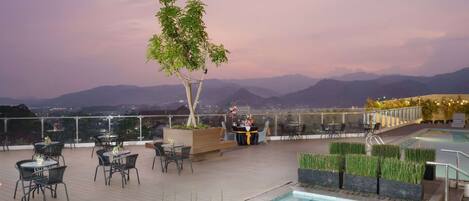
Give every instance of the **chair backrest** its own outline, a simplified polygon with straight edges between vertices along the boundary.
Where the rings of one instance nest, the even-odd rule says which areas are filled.
[[[135,168],[137,159],[138,158],[138,154],[132,154],[125,157],[126,163],[125,163],[126,168]]]
[[[154,142],[155,155],[158,156],[165,156],[165,152],[163,146],[162,148],[163,142],[156,142],[155,144]]]
[[[190,157],[191,147],[192,146],[185,146],[181,148],[181,154],[182,158],[188,158]]]
[[[342,123],[341,126],[340,131],[343,131],[341,132],[345,131],[346,124],[344,123]]]
[[[33,142],[34,149],[34,153],[37,154],[43,155],[45,151],[45,146],[40,144],[34,143]]]
[[[103,143],[102,142],[100,138],[98,136],[100,135],[95,135],[91,138],[93,138],[95,145],[96,146],[102,146]]]
[[[59,144],[54,144],[46,145],[44,152],[44,155],[49,156],[55,157],[58,156],[62,155],[62,151],[64,147],[64,144],[62,143],[57,143]]]
[[[323,131],[327,130],[326,129],[324,124],[321,124],[321,130]]]
[[[54,184],[63,183],[63,178],[65,170],[68,167],[66,166],[61,166],[57,167],[51,168],[47,170],[48,174],[48,184]]]
[[[108,166],[110,165],[110,161],[109,157],[105,156],[104,155],[105,151],[106,152],[108,151],[104,149],[101,149],[96,151],[96,156],[97,154],[98,158],[99,165],[104,166]]]
[[[20,166],[23,164],[29,162],[33,162],[36,160],[21,160],[17,162],[16,163],[15,167],[18,169],[19,173],[19,178],[22,180],[28,180],[28,181],[32,179],[32,176],[34,172],[34,168],[25,168]]]

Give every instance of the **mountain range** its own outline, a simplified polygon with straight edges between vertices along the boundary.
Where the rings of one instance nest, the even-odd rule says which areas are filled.
[[[369,73],[354,73],[322,80],[298,74],[267,78],[251,79],[236,79],[226,80],[210,79],[205,81],[200,100],[201,104],[210,105],[226,106],[233,103],[240,105],[249,105],[253,107],[339,107],[362,106],[367,98],[375,98],[382,97],[397,98],[438,93],[469,93],[469,68],[464,68],[459,71],[427,77],[423,76],[389,75],[381,75]],[[40,107],[82,107],[112,105],[125,105],[129,104],[140,105],[152,105],[165,106],[185,103],[185,95],[182,85],[164,85],[143,87],[127,85],[117,85],[115,86],[102,86],[77,92],[65,94],[58,97],[46,99],[26,99],[0,98],[0,104],[6,104],[10,105],[24,103],[31,106]]]

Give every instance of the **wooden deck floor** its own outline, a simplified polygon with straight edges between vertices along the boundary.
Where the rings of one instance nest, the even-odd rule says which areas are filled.
[[[68,168],[64,179],[69,188],[70,200],[91,201],[101,200],[124,201],[145,201],[149,200],[160,201],[187,201],[191,200],[206,201],[238,201],[264,192],[276,186],[281,185],[289,181],[297,182],[297,163],[296,158],[298,152],[306,152],[325,153],[328,149],[328,140],[303,140],[299,141],[278,141],[263,145],[237,148],[226,152],[221,158],[194,163],[194,173],[192,174],[187,168],[178,176],[175,165],[169,166],[169,173],[162,173],[159,164],[155,164],[155,170],[150,169],[155,152],[142,146],[135,146],[127,147],[134,153],[139,153],[137,164],[140,172],[141,185],[138,184],[134,174],[131,175],[131,181],[122,189],[120,185],[120,179],[114,177],[111,186],[105,186],[102,172],[98,172],[97,182],[93,182],[93,176],[97,161],[97,157],[90,158],[91,148],[67,149],[63,151]],[[13,192],[18,174],[14,166],[16,161],[30,158],[32,154],[31,150],[0,152],[0,201],[13,200]],[[60,189],[58,198],[54,199],[47,195],[47,200],[54,200],[61,201],[65,200],[64,192]],[[392,140],[403,135],[390,135],[385,137],[385,141]],[[363,141],[363,138],[344,139],[350,141]],[[33,200],[42,200],[42,196],[40,196]]]

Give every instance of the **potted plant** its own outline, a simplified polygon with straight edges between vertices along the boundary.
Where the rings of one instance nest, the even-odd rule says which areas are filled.
[[[340,155],[322,155],[307,153],[300,153],[298,156],[299,167],[298,172],[298,181],[303,184],[312,185],[317,185],[332,188],[340,188],[342,183],[342,178],[341,173],[343,169],[343,162],[344,158]]]
[[[187,100],[187,106],[189,110],[189,116],[185,127],[181,129],[164,129],[163,133],[165,140],[171,138],[175,140],[175,143],[192,146],[192,153],[197,152],[197,150],[210,152],[219,148],[219,139],[222,131],[221,128],[214,129],[201,127],[197,124],[195,112],[198,104],[205,76],[207,73],[206,61],[210,61],[217,66],[228,61],[227,56],[229,52],[222,44],[215,44],[210,42],[203,18],[205,11],[205,4],[200,0],[189,0],[184,7],[178,6],[181,4],[176,4],[176,0],[159,0],[161,6],[156,15],[160,23],[161,29],[161,33],[155,34],[149,39],[147,53],[147,61],[154,60],[160,65],[160,70],[169,76],[174,76],[181,81],[184,87]],[[193,89],[195,87],[197,91],[194,98]],[[197,135],[208,133],[206,137]],[[195,78],[196,74],[201,77]]]
[[[379,193],[380,195],[396,199],[414,200],[419,201],[423,199],[423,188],[422,183],[424,172],[425,167],[422,163],[418,163],[407,161],[402,161],[397,159],[391,158],[384,158],[381,167],[381,177],[379,180]]]
[[[372,148],[371,155],[374,156],[381,158],[394,158],[399,159],[401,158],[401,154],[400,147],[397,145],[373,145]]]
[[[354,154],[349,154],[345,156],[345,169],[343,183],[343,187],[344,189],[356,191],[368,193],[378,193],[378,157]]]
[[[424,180],[434,180],[436,176],[436,167],[433,165],[427,165],[426,162],[429,161],[435,161],[436,159],[436,153],[435,149],[416,148],[414,149],[406,149],[405,152],[405,160],[408,161],[418,162],[424,164],[425,166]]]
[[[342,155],[349,154],[366,154],[365,144],[361,143],[340,142],[339,142],[333,142],[329,144],[329,153],[332,154],[338,154]]]

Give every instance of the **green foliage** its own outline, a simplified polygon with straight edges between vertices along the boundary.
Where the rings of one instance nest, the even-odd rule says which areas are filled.
[[[378,175],[378,157],[373,156],[369,156],[358,154],[347,154],[345,157],[345,173],[352,175],[359,176],[373,177],[377,177]]]
[[[204,129],[209,128],[209,126],[204,124],[197,124],[196,126],[190,125],[189,126],[185,125],[176,125],[172,126],[172,128],[177,129],[183,129],[187,130],[198,129]]]
[[[418,148],[414,149],[405,149],[405,160],[407,161],[411,161],[415,162],[424,163],[428,161],[435,161],[436,157],[436,153],[435,149],[427,149],[421,148]]]
[[[397,145],[373,145],[371,155],[383,158],[393,158],[400,159],[400,155],[401,155],[400,151],[400,147]]]
[[[161,68],[166,74],[171,75],[178,73],[184,69],[190,72],[201,70],[206,70],[205,64],[207,59],[218,66],[220,64],[228,61],[227,55],[229,51],[225,49],[222,44],[214,44],[210,42],[203,19],[205,12],[205,4],[200,0],[188,0],[184,8],[180,7],[176,4],[176,0],[160,0],[161,7],[156,16],[161,24],[161,33],[153,35],[149,40],[147,52],[147,60],[155,60],[160,64]]]
[[[361,143],[357,143],[341,142],[331,142],[329,146],[329,153],[332,154],[338,154],[342,155],[349,154],[366,154],[365,144]]]
[[[384,158],[381,167],[381,178],[388,180],[398,181],[401,182],[413,184],[420,184],[423,178],[425,168],[424,164],[407,161],[402,161],[397,159],[391,158]]]
[[[311,169],[318,170],[335,172],[339,172],[343,170],[344,159],[343,156],[339,155],[322,155],[307,153],[299,153],[298,156],[299,167],[302,169]]]

